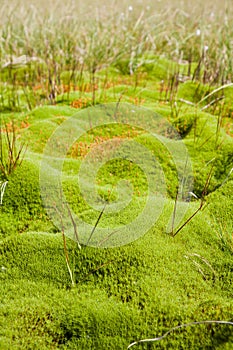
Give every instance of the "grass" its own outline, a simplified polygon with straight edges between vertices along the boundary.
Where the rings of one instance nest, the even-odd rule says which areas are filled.
[[[17,132],[16,127],[13,120],[10,124],[5,124],[4,126],[0,125],[0,154],[1,158],[0,163],[0,169],[1,173],[6,180],[9,176],[14,170],[22,164],[23,159],[26,149],[26,145],[22,142],[19,147],[17,144],[17,138],[16,134]]]
[[[232,185],[233,152],[232,131],[233,96],[232,77],[232,8],[229,2],[189,2],[173,1],[168,3],[141,1],[86,2],[20,1],[14,0],[1,6],[0,103],[1,132],[0,145],[0,201],[0,349],[105,349],[124,350],[136,341],[159,337],[159,341],[141,342],[131,347],[143,349],[217,349],[232,350],[232,297]]]

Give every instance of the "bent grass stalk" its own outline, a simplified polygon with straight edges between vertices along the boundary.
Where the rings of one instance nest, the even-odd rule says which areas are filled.
[[[197,103],[197,107],[198,106],[207,99],[216,93],[226,88],[233,86],[233,83],[231,83],[223,85],[218,88],[214,90],[203,98]]]
[[[2,181],[4,182],[0,182],[0,186],[1,184],[0,189],[0,205],[2,205],[3,201],[3,197],[5,192],[6,186],[8,182],[9,181]]]
[[[163,335],[159,337],[148,339],[143,339],[132,343],[126,348],[129,349],[134,346],[141,343],[152,342],[159,341],[163,339],[171,333],[181,328],[197,325],[206,324],[219,324],[233,326],[233,322],[228,321],[214,320],[208,320],[204,321],[192,322],[186,324],[182,324],[172,328],[169,330]]]
[[[211,265],[208,260],[196,253],[190,253],[184,256],[186,259],[191,260],[192,264],[196,267],[198,271],[202,276],[204,280],[207,280],[207,276],[205,274],[201,264],[194,259],[195,257],[197,258],[208,267],[213,275],[214,276],[216,276],[216,272]]]
[[[205,96],[200,100],[196,103],[194,103],[185,99],[179,98],[178,101],[192,106],[197,110],[204,111],[206,110],[213,105],[217,103],[225,98],[225,96],[218,97],[206,104],[205,106],[201,107],[200,105],[209,98],[218,92],[227,88],[233,86],[233,83],[227,83],[229,84],[222,85],[211,92]],[[223,116],[219,117],[218,117],[216,133],[215,132],[216,142],[216,149],[218,146],[217,142],[218,140],[219,134],[222,120]],[[200,149],[215,135],[210,135],[202,144],[197,147]],[[201,129],[204,130],[204,129],[205,128]],[[206,122],[207,124],[207,119]],[[195,127],[196,129],[196,124]],[[194,138],[195,140],[195,135]]]

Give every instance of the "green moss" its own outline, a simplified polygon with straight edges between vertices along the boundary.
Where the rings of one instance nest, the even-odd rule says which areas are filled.
[[[200,83],[191,81],[188,81],[184,83],[179,85],[178,94],[177,93],[177,98],[181,98],[185,100],[193,103],[196,104],[200,101],[213,90],[208,85],[204,85]],[[206,100],[204,104],[208,104],[211,101]]]
[[[5,192],[3,206],[2,208],[4,212],[11,212],[17,215],[22,214],[22,218],[24,215],[30,215],[36,217],[42,214],[42,204],[40,196],[39,182],[39,176],[38,169],[32,163],[24,161],[21,167],[17,168],[12,174],[9,178],[9,181]]]
[[[46,142],[59,125],[80,110],[70,106],[81,101],[76,107],[84,108],[93,104],[93,94],[90,83],[90,72],[76,72],[73,76],[69,66],[65,66],[60,76],[61,84],[75,83],[81,90],[57,95],[53,105],[41,106],[28,111],[28,104],[46,103],[40,91],[33,93],[28,86],[28,102],[21,86],[13,86],[11,79],[7,88],[1,85],[1,109],[24,109],[24,113],[2,113],[1,119],[8,122],[14,117],[22,139],[29,142],[25,161],[10,175],[0,210],[0,349],[97,349],[124,349],[135,340],[160,336],[179,324],[202,320],[232,320],[232,256],[233,252],[232,235],[232,188],[233,140],[220,125],[222,109],[231,122],[232,102],[232,88],[224,89],[225,107],[218,102],[201,111],[204,106],[223,93],[218,93],[207,99],[200,106],[198,102],[214,90],[214,86],[191,80],[181,83],[182,79],[194,73],[197,63],[178,63],[168,59],[145,53],[132,61],[133,75],[130,71],[130,60],[128,55],[117,58],[111,66],[97,71],[95,76],[98,88],[95,92],[95,103],[127,102],[147,108],[169,121],[178,131],[181,138],[167,138],[166,141],[174,151],[182,141],[186,145],[192,161],[194,180],[193,191],[200,199],[211,167],[214,163],[211,180],[207,190],[206,206],[194,216],[174,238],[166,232],[173,212],[178,182],[177,170],[167,147],[142,129],[118,125],[105,125],[85,133],[79,140],[83,145],[83,154],[69,150],[63,165],[62,181],[64,193],[71,208],[86,222],[95,224],[106,200],[110,207],[117,200],[131,199],[124,210],[104,213],[99,226],[109,228],[126,224],[138,215],[145,206],[148,195],[148,183],[145,168],[157,186],[154,195],[161,193],[166,197],[166,203],[160,217],[140,239],[124,246],[107,249],[99,249],[83,245],[79,250],[75,242],[66,237],[66,244],[70,265],[76,284],[72,289],[65,258],[63,236],[48,218],[41,197],[39,182],[39,166]],[[198,350],[202,349],[231,350],[233,341],[231,326],[215,325],[198,325],[174,331],[163,340],[155,343],[139,345],[143,349],[183,349]],[[132,157],[128,143],[115,154],[120,159],[111,159],[98,169],[94,184],[95,194],[87,176],[85,196],[81,191],[77,178],[80,167],[91,147],[117,137],[121,140],[130,139],[149,150],[154,158],[148,158],[142,147],[139,153],[139,165],[134,164],[125,156]],[[188,209],[179,226],[192,216],[200,205],[200,200],[193,198],[191,203],[177,203],[175,224],[184,210]],[[165,177],[165,190],[156,171],[158,162]],[[17,71],[17,78],[21,81],[29,68]],[[59,194],[50,187],[51,201],[59,198]],[[96,200],[97,207],[93,209],[87,199]],[[180,154],[179,165],[184,167],[185,157]],[[120,192],[117,186],[122,179],[126,180]],[[8,72],[1,71],[2,80],[6,81]],[[112,150],[104,146],[103,158]],[[158,207],[163,205],[159,196],[156,203]],[[119,243],[124,238],[119,230]],[[46,185],[52,175],[48,172]],[[85,232],[85,239],[92,232]]]
[[[126,347],[132,341],[150,336],[154,337],[164,333],[173,326],[195,320],[212,319],[227,319],[231,318],[230,283],[230,275],[221,275],[227,269],[224,253],[216,248],[214,234],[210,235],[208,227],[199,234],[193,235],[193,228],[197,232],[198,219],[196,219],[193,226],[174,240],[166,235],[162,235],[157,231],[152,231],[143,238],[132,244],[121,248],[107,249],[84,248],[80,251],[76,249],[75,272],[78,284],[75,289],[69,291],[69,277],[66,267],[61,235],[51,235],[40,233],[32,233],[6,239],[0,243],[1,265],[5,267],[0,273],[1,285],[0,289],[5,291],[2,301],[2,313],[0,317],[2,332],[1,342],[6,349],[20,346],[26,348],[63,348],[102,349],[102,347],[119,349]],[[191,349],[200,349],[204,345],[218,349],[232,342],[232,334],[227,326],[215,326],[209,327],[201,325],[186,329],[169,337],[160,343],[161,349],[187,347]],[[71,262],[73,242],[67,241]],[[192,263],[196,260],[199,267]],[[205,261],[214,269],[214,273]],[[201,219],[208,220],[206,215]],[[225,287],[221,288],[223,280]],[[199,256],[192,256],[192,252]]]
[[[15,170],[9,177],[7,186],[4,194],[3,203],[1,207],[0,218],[1,225],[0,228],[0,233],[5,236],[15,232],[22,232],[31,227],[45,227],[46,221],[48,230],[52,229],[52,225],[48,221],[43,205],[40,193],[39,180],[39,175],[38,168],[33,163],[24,161],[22,165]]]
[[[75,109],[68,106],[58,106],[60,107],[54,106],[42,106],[44,107],[39,107],[35,109],[31,112],[27,114],[29,118],[29,121],[40,121],[44,119],[49,119],[53,117],[60,117],[67,116],[71,116],[76,113],[75,112],[76,110]]]

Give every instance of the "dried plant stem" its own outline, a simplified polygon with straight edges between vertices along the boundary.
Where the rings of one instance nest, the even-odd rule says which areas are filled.
[[[218,88],[214,90],[210,93],[207,95],[196,104],[199,105],[207,99],[213,95],[217,92],[218,92],[226,88],[231,87],[233,86],[233,83],[231,83],[223,85]]]
[[[181,225],[175,233],[173,232],[175,216],[177,203],[178,197],[178,192],[177,190],[177,195],[175,201],[173,215],[173,222],[171,235],[174,237],[196,216],[196,214],[203,209],[205,202],[205,198],[210,181],[213,170],[214,164],[212,164],[212,166],[208,175],[201,197],[200,205],[196,211]]]
[[[9,181],[3,181],[5,182],[0,182],[0,186],[1,184],[0,189],[0,205],[2,205],[3,201],[3,197],[5,192],[6,186],[8,182]]]
[[[57,213],[59,216],[61,224],[61,229],[63,241],[63,245],[65,258],[68,271],[70,276],[71,282],[73,287],[75,286],[75,282],[74,280],[73,273],[70,266],[69,255],[66,242],[65,230],[63,220],[62,215],[57,208],[56,206],[55,209]]]
[[[75,282],[73,276],[73,274],[70,267],[69,256],[67,247],[66,243],[66,239],[64,231],[64,227],[62,230],[63,243],[65,256],[67,267],[71,280],[72,286],[75,286]]]
[[[183,226],[185,226],[189,223],[198,212],[202,209],[202,205],[185,221],[185,222],[176,232],[171,235],[174,237],[185,227]]]
[[[105,210],[107,205],[110,198],[111,192],[112,194],[113,186],[110,192],[109,190],[108,201],[107,200],[103,207],[103,208],[100,213],[93,228],[89,237],[87,241],[86,245],[88,245],[98,225],[103,214]]]
[[[106,208],[107,204],[107,202],[106,202],[98,217],[94,226],[88,239],[86,245],[88,245],[96,229],[103,214]]]
[[[186,327],[197,325],[206,324],[221,324],[226,325],[233,326],[233,322],[228,321],[214,320],[205,320],[207,321],[190,322],[192,323],[182,324],[172,328],[163,335],[159,337],[148,339],[143,339],[132,343],[126,348],[129,349],[135,345],[136,345],[140,343],[151,342],[159,341],[163,339],[172,332],[176,330],[181,328]]]
[[[176,213],[177,205],[179,190],[177,187],[176,197],[175,200],[173,213],[172,220],[172,236],[174,233],[174,226]]]
[[[0,122],[0,170],[5,178],[7,179],[10,174],[19,166],[22,164],[27,147],[25,143],[21,143],[21,144],[17,150],[17,148],[16,143],[17,145],[16,127],[14,123],[14,121],[12,121],[12,126],[11,124],[12,131],[10,131],[8,126],[5,122],[4,125],[5,132],[3,132],[2,125]],[[4,141],[3,134],[5,137],[5,143]],[[6,152],[5,150],[6,147]]]
[[[79,249],[81,249],[81,245],[80,244],[78,235],[77,226],[74,219],[70,209],[68,204],[67,206],[68,212],[71,219],[74,230],[74,236],[78,245]]]

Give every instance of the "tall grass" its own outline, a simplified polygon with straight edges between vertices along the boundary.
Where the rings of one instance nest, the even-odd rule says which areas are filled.
[[[64,4],[61,0],[36,3],[35,1],[19,1],[15,0],[9,3],[5,2],[0,11],[2,22],[0,33],[2,39],[0,43],[1,92],[7,82],[11,90],[11,108],[17,108],[12,102],[20,98],[16,91],[22,90],[29,109],[45,100],[55,104],[57,94],[64,93],[64,84],[68,93],[74,89],[82,90],[83,79],[85,74],[89,75],[92,103],[96,102],[96,87],[98,80],[96,73],[101,69],[106,69],[112,64],[116,65],[120,61],[125,62],[125,72],[132,75],[137,74],[137,70],[148,56],[154,57],[166,57],[179,63],[187,62],[187,74],[191,74],[190,69],[192,63],[196,61],[196,69],[190,78],[211,84],[225,84],[230,82],[233,69],[232,64],[232,9],[217,2],[207,2],[204,7],[203,3],[191,2],[171,1],[165,5],[159,2],[145,2],[141,3],[135,0],[131,2],[121,1],[108,2],[102,1],[96,3],[90,2],[69,1]],[[24,55],[27,59],[20,66],[14,63]],[[0,107],[5,108],[9,105],[9,101],[3,98]]]

